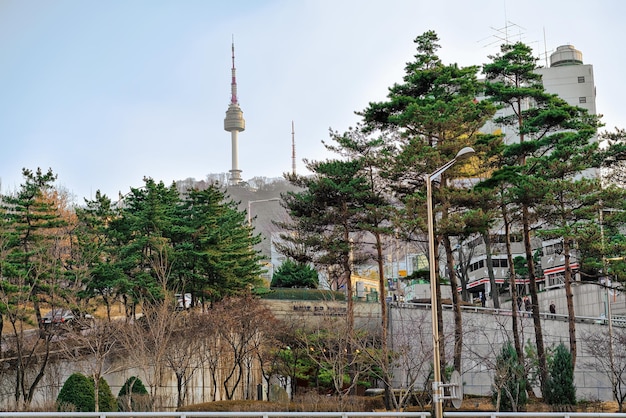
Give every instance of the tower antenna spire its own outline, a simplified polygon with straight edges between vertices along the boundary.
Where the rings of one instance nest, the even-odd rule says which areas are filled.
[[[231,49],[232,53],[232,58],[231,81],[231,103],[233,104],[238,104],[237,95],[236,71],[235,64],[235,55],[234,38],[234,34],[232,37]]]
[[[292,119],[292,173],[295,177],[296,173],[296,157],[295,140],[295,136],[294,123]]]

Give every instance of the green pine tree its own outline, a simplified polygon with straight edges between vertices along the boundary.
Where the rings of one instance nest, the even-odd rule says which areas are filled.
[[[520,363],[517,353],[510,341],[507,341],[502,347],[501,351],[496,358],[496,368],[494,376],[492,399],[497,411],[509,411],[516,412],[524,410],[528,400],[527,393],[527,382],[523,364]]]
[[[478,66],[460,67],[456,64],[445,65],[437,55],[440,46],[438,35],[433,31],[427,31],[415,39],[416,49],[415,60],[406,64],[403,82],[390,87],[386,101],[371,103],[361,114],[368,130],[392,133],[393,143],[399,150],[395,156],[394,163],[385,169],[385,176],[397,184],[395,192],[402,200],[404,206],[399,229],[405,231],[411,240],[416,228],[426,232],[425,177],[455,157],[457,152],[466,146],[474,146],[478,137],[478,131],[494,113],[495,107],[488,101],[475,100],[484,90],[483,84],[477,80]],[[463,340],[461,306],[457,290],[458,287],[451,240],[463,234],[464,228],[462,213],[465,209],[460,202],[465,201],[461,193],[455,193],[459,183],[454,185],[447,180],[475,175],[461,169],[468,167],[460,164],[442,174],[437,180],[438,186],[433,189],[433,196],[435,215],[435,254],[439,254],[439,246],[443,244],[455,315],[454,358],[455,368],[460,369]],[[438,323],[439,331],[443,336],[443,319],[439,308]],[[445,350],[441,343],[441,369],[445,368]],[[437,291],[437,305],[441,308],[441,292]],[[435,266],[429,267],[438,271],[439,256]],[[436,289],[440,288],[439,275]]]
[[[224,192],[213,186],[203,190],[189,190],[177,210],[177,221],[173,238],[176,261],[173,271],[173,276],[179,285],[184,284],[190,293],[200,292],[214,302],[225,297],[244,293],[248,290],[262,285],[261,275],[263,271],[260,263],[261,257],[253,247],[261,241],[260,235],[254,235],[252,228],[248,225],[246,213],[238,209],[237,203],[229,199]]]
[[[547,365],[539,307],[537,276],[531,243],[533,226],[543,215],[551,217],[555,224],[549,225],[560,229],[559,234],[564,234],[567,242],[571,242],[571,233],[567,230],[572,223],[565,213],[578,205],[569,201],[576,193],[572,182],[595,160],[593,156],[598,145],[591,140],[598,126],[596,117],[588,114],[586,110],[568,104],[562,99],[545,91],[541,82],[541,76],[536,72],[537,62],[529,46],[519,43],[502,45],[501,53],[491,58],[492,62],[484,65],[483,70],[487,79],[486,94],[488,99],[510,111],[495,121],[510,128],[517,139],[502,149],[498,161],[499,165],[486,183],[496,188],[506,187],[508,200],[519,208],[528,269],[529,286],[532,305],[532,313],[539,364],[541,386],[543,391],[547,376]],[[557,193],[554,187],[557,181],[561,181],[562,192],[573,191],[568,196]],[[575,354],[575,332],[570,329],[571,343]],[[554,203],[556,198],[560,200],[550,210],[546,206]],[[573,329],[573,319],[569,325]],[[583,198],[588,194],[585,190]]]
[[[576,404],[576,389],[574,385],[574,379],[572,355],[562,342],[557,346],[549,364],[549,378],[546,383],[546,390],[544,394],[545,402],[551,405],[571,406]]]
[[[28,405],[32,400],[36,388],[45,373],[49,360],[49,356],[34,352],[24,341],[22,324],[31,322],[33,313],[40,330],[42,352],[49,353],[51,340],[53,333],[44,328],[42,321],[42,309],[45,303],[62,305],[68,297],[61,262],[65,255],[61,243],[66,238],[60,230],[67,223],[61,216],[58,195],[53,186],[57,176],[50,170],[43,172],[40,168],[35,171],[22,169],[24,181],[14,195],[0,196],[0,213],[3,217],[0,239],[2,253],[0,261],[0,294],[2,301],[0,305],[0,312],[11,324],[18,352],[16,355],[14,389],[15,401]]]
[[[272,287],[279,287],[288,288],[292,287],[301,288],[309,288],[313,289],[317,288],[319,281],[318,273],[310,265],[295,262],[288,258],[286,261],[282,263],[274,273],[271,284]]]

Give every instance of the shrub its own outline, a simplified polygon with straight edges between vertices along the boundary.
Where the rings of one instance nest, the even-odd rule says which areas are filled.
[[[151,403],[149,394],[141,380],[137,376],[132,376],[126,380],[126,381],[118,393],[118,398],[117,402],[118,410],[127,412],[134,411],[150,411],[151,407]]]
[[[140,378],[132,376],[126,380],[126,381],[119,391],[118,396],[130,395],[131,393],[142,394],[140,395],[148,394],[148,392]]]
[[[92,380],[80,373],[74,373],[66,380],[57,398],[57,409],[60,411],[66,411],[73,410],[79,412],[88,412],[95,411],[94,385]]]
[[[492,401],[498,411],[512,411],[516,412],[524,409],[528,401],[526,389],[527,389],[527,383],[525,371],[523,366],[520,362],[516,351],[509,340],[503,346],[500,353],[496,358],[496,368],[494,378],[492,397]]]
[[[545,385],[545,389],[544,398],[546,402],[551,405],[566,405],[570,406],[576,404],[576,390],[573,381],[573,367],[571,354],[562,342],[557,347],[549,363],[549,377]]]
[[[98,403],[100,412],[113,412],[117,411],[117,401],[110,388],[107,381],[101,377],[99,381],[98,392]],[[92,380],[91,380],[93,385],[93,378]]]
[[[345,294],[341,292],[318,289],[280,288],[276,288],[267,293],[259,296],[263,299],[272,299],[295,300],[313,300],[336,301],[345,301]]]
[[[271,287],[289,288],[293,287],[304,288],[317,288],[319,284],[319,279],[318,272],[308,265],[303,263],[299,263],[289,259],[282,263],[280,267],[274,273],[271,283]]]

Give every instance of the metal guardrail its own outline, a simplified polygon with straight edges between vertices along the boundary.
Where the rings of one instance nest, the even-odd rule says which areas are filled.
[[[596,412],[531,412],[448,412],[444,412],[444,417],[451,418],[510,418],[514,417],[533,418],[610,418],[626,418],[626,413]]]
[[[83,418],[102,418],[131,417],[140,418],[144,417],[157,418],[215,418],[220,417],[231,418],[357,418],[361,417],[384,418],[392,417],[407,418],[430,418],[430,412],[394,412],[387,412],[97,412],[0,412],[0,418],[50,418],[54,417]],[[444,418],[510,418],[514,417],[533,418],[626,418],[626,413],[611,413],[585,412],[579,413],[567,412],[444,412]]]
[[[45,418],[52,417],[97,418],[132,417],[139,418],[143,417],[158,418],[166,417],[173,418],[230,418],[302,418],[347,418],[368,417],[379,418],[393,417],[416,418],[426,418],[430,417],[430,412],[393,412],[388,412],[97,412],[6,412],[0,413],[0,417],[23,418]]]
[[[488,307],[469,305],[461,305],[462,311],[467,312],[479,313],[497,315],[512,316],[512,311],[509,309],[501,308],[497,309]],[[602,325],[608,325],[608,320],[604,317],[575,316],[576,322],[583,323],[594,323]],[[430,309],[430,303],[398,302],[393,302],[394,305],[417,309]],[[568,321],[568,316],[563,314],[553,314],[549,312],[540,312],[540,318],[545,319],[557,320],[564,321]],[[612,326],[626,327],[626,316],[618,316],[612,315]],[[524,311],[518,311],[521,318],[529,318],[531,313]],[[443,304],[442,307],[444,311],[453,309],[453,305]]]

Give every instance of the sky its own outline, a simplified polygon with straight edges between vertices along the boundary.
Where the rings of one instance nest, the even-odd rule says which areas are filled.
[[[0,194],[13,193],[23,181],[22,168],[51,170],[59,176],[55,185],[68,191],[78,203],[94,197],[97,190],[113,198],[143,184],[144,176],[168,183],[189,178],[204,180],[208,174],[231,170],[231,135],[223,130],[223,122],[230,99],[231,43],[234,38],[238,98],[247,126],[239,136],[239,164],[244,180],[256,177],[274,178],[292,170],[292,121],[295,129],[296,170],[306,174],[303,159],[320,160],[333,157],[321,143],[329,139],[329,130],[345,132],[360,120],[355,112],[365,109],[369,102],[385,100],[389,87],[403,79],[405,63],[413,60],[416,36],[433,29],[440,38],[439,56],[445,64],[484,65],[505,40],[526,42],[541,62],[560,45],[572,44],[583,53],[584,64],[593,64],[597,96],[596,105],[607,130],[626,127],[626,112],[621,111],[626,91],[623,74],[626,63],[622,42],[626,37],[626,2],[619,0],[473,0],[234,0],[221,2],[206,0],[0,0]]]

